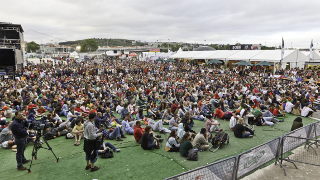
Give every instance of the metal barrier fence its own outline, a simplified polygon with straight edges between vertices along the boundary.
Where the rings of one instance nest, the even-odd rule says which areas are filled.
[[[166,179],[169,180],[202,180],[206,179],[215,180],[232,180],[234,179],[234,175],[236,168],[236,161],[237,157],[236,156],[218,161],[209,165],[203,166],[189,171]]]
[[[207,179],[220,180],[235,180],[241,178],[250,173],[258,169],[264,165],[274,160],[280,163],[280,167],[284,170],[286,176],[285,168],[282,165],[282,161],[297,162],[320,166],[320,152],[317,152],[320,141],[316,139],[320,137],[320,122],[318,121],[290,132],[281,137],[276,138],[249,150],[239,155],[218,161],[208,165],[197,168],[166,179],[171,180],[178,180],[182,179],[191,180],[203,180]],[[303,145],[305,145],[303,150],[298,152],[303,154],[301,154],[291,157],[292,152],[291,151]]]
[[[240,178],[253,171],[268,163],[276,158],[279,151],[280,139],[282,138],[278,138],[274,139],[258,146],[247,151],[239,155],[239,160],[238,164],[237,169],[236,179]]]

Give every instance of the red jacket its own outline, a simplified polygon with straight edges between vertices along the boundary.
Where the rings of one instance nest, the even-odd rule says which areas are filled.
[[[143,134],[143,131],[141,127],[135,126],[134,127],[134,133],[133,134],[136,141],[137,143],[139,141]]]
[[[224,113],[221,109],[217,108],[216,111],[216,115],[220,118],[218,119],[222,119],[224,115]]]
[[[180,106],[175,104],[174,102],[171,107],[171,112],[174,113],[176,109],[180,108]]]

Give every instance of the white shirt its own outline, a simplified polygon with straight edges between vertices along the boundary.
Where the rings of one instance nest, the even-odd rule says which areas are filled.
[[[301,116],[306,117],[311,110],[312,112],[312,109],[306,106],[307,107],[304,107],[301,111]]]
[[[290,113],[292,113],[290,112],[294,109],[293,108],[295,105],[290,102],[287,102],[285,108],[285,112]]]
[[[245,111],[245,109],[243,108],[240,113],[240,115],[242,118]]]

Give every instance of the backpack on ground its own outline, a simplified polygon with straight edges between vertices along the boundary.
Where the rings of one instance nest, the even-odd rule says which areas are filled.
[[[195,161],[198,161],[198,155],[196,150],[191,149],[188,151],[187,160]]]
[[[108,148],[102,153],[101,153],[100,157],[101,155],[101,158],[113,158],[114,156],[112,151]]]
[[[221,131],[217,133],[216,134],[212,139],[211,143],[212,145],[209,149],[209,151],[212,147],[217,148],[212,152],[215,152],[219,147],[227,142],[227,146],[229,143],[229,138],[228,134],[223,131]]]

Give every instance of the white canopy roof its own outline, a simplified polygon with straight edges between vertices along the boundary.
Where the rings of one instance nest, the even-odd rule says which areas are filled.
[[[169,57],[170,58],[182,58],[182,54],[183,55],[187,53],[191,52],[193,51],[177,51],[177,53]]]
[[[319,50],[314,50],[313,53],[313,60],[320,60],[320,57]],[[310,51],[301,51],[304,55],[308,57],[309,60],[310,58]]]
[[[208,57],[212,56],[212,55],[217,53],[220,51],[203,51],[199,54],[195,55],[192,59],[208,59]]]
[[[192,58],[199,54],[203,52],[204,51],[187,51],[187,53],[181,55],[180,58],[187,59],[194,59]]]
[[[169,58],[173,58],[196,59],[208,59],[229,60],[234,60],[257,61],[263,61],[276,62],[280,62],[281,58],[281,50],[219,50],[217,51],[187,51],[179,52],[176,54],[169,57]],[[309,60],[309,57],[305,52],[297,50],[285,50],[284,52],[284,56],[282,62],[304,62]],[[314,51],[314,59],[320,59],[320,55],[318,51]]]
[[[263,50],[241,50],[236,53],[226,58],[226,60],[244,60],[248,61],[253,57],[263,52]]]
[[[208,57],[208,59],[213,59],[224,60],[228,57],[240,51],[238,50],[219,50],[218,52]]]

